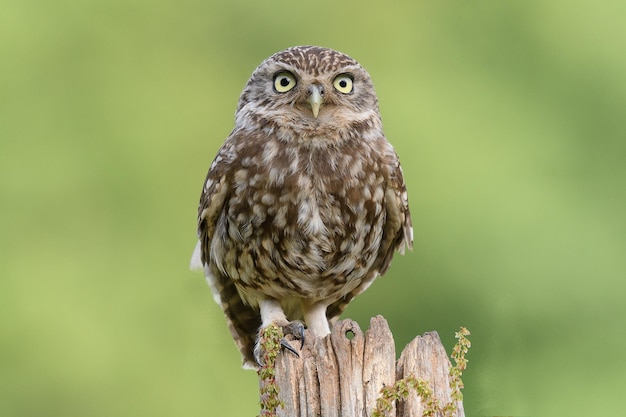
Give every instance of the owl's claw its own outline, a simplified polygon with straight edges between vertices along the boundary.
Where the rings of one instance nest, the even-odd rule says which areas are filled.
[[[284,348],[291,352],[298,357],[299,357],[299,353],[293,348],[285,338],[282,338],[280,341],[280,345]]]
[[[299,357],[298,352],[291,346],[286,338],[287,335],[292,335],[295,339],[299,339],[301,342],[300,350],[304,346],[305,336],[305,329],[304,324],[300,321],[296,320],[291,322],[287,325],[282,327],[283,332],[285,336],[280,341],[281,346],[294,354]]]
[[[283,326],[277,324],[283,332],[283,336],[279,342],[281,347],[289,351],[298,357],[300,356],[298,352],[289,342],[297,339],[301,340],[300,350],[303,346],[305,337],[305,327],[302,321],[294,321],[292,322],[287,322],[287,324]],[[253,352],[254,358],[258,366],[261,367],[265,366],[265,353],[262,346],[263,345],[262,341],[258,339]],[[264,338],[262,330],[260,334],[260,339]],[[290,340],[286,337],[291,334]]]

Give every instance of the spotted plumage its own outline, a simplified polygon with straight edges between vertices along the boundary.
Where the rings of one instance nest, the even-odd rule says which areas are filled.
[[[412,246],[412,231],[405,184],[397,155],[383,134],[377,99],[368,74],[356,61],[344,54],[325,48],[307,46],[287,49],[268,58],[255,69],[240,97],[235,117],[235,128],[222,146],[210,167],[201,195],[198,214],[198,243],[191,264],[203,269],[218,304],[223,308],[229,328],[247,367],[257,367],[254,349],[259,329],[272,323],[285,326],[292,320],[303,320],[315,336],[325,336],[349,302],[388,269],[394,252]]]

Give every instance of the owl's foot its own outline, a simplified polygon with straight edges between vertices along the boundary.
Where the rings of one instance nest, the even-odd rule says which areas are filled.
[[[277,349],[286,349],[298,357],[300,356],[298,352],[290,343],[294,340],[301,340],[301,349],[304,344],[304,335],[305,327],[302,321],[293,321],[283,325],[276,324],[263,328],[259,332],[259,337],[254,349],[254,357],[258,365],[262,368],[268,361],[268,354],[273,351],[275,356]],[[274,331],[279,328],[282,330],[282,336],[278,342],[280,347],[275,344],[280,333]]]
[[[296,320],[291,322],[285,326],[282,326],[284,337],[280,341],[281,346],[294,354],[299,357],[298,353],[290,344],[286,337],[288,335],[294,336],[293,338],[301,341],[300,349],[303,347],[305,339],[305,327],[302,321]]]

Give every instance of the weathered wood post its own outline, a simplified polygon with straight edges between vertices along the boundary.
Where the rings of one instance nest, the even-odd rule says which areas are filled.
[[[364,334],[356,322],[349,320],[338,321],[330,335],[322,339],[305,338],[305,343],[299,351],[299,357],[289,352],[281,352],[275,359],[275,377],[280,399],[285,406],[276,408],[276,416],[303,417],[369,417],[375,415],[375,411],[389,417],[421,417],[427,409],[434,415],[464,417],[462,401],[453,399],[450,371],[452,366],[437,333],[431,332],[418,336],[406,346],[396,363],[394,339],[386,321],[381,315],[371,319],[370,327]],[[396,390],[407,395],[390,394],[395,386]],[[386,409],[377,406],[377,400],[387,405]],[[388,388],[387,396],[381,396],[381,389]],[[296,350],[301,347],[297,341],[293,345]],[[266,382],[261,380],[260,384],[262,388]]]

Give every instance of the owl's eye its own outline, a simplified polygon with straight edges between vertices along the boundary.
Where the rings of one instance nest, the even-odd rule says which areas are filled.
[[[282,71],[277,73],[274,77],[274,87],[276,91],[280,93],[284,93],[294,88],[296,84],[296,80],[295,76],[291,73],[286,71]]]
[[[353,79],[350,75],[346,74],[340,74],[334,79],[333,84],[336,90],[342,93],[347,94],[351,93],[353,90]]]

